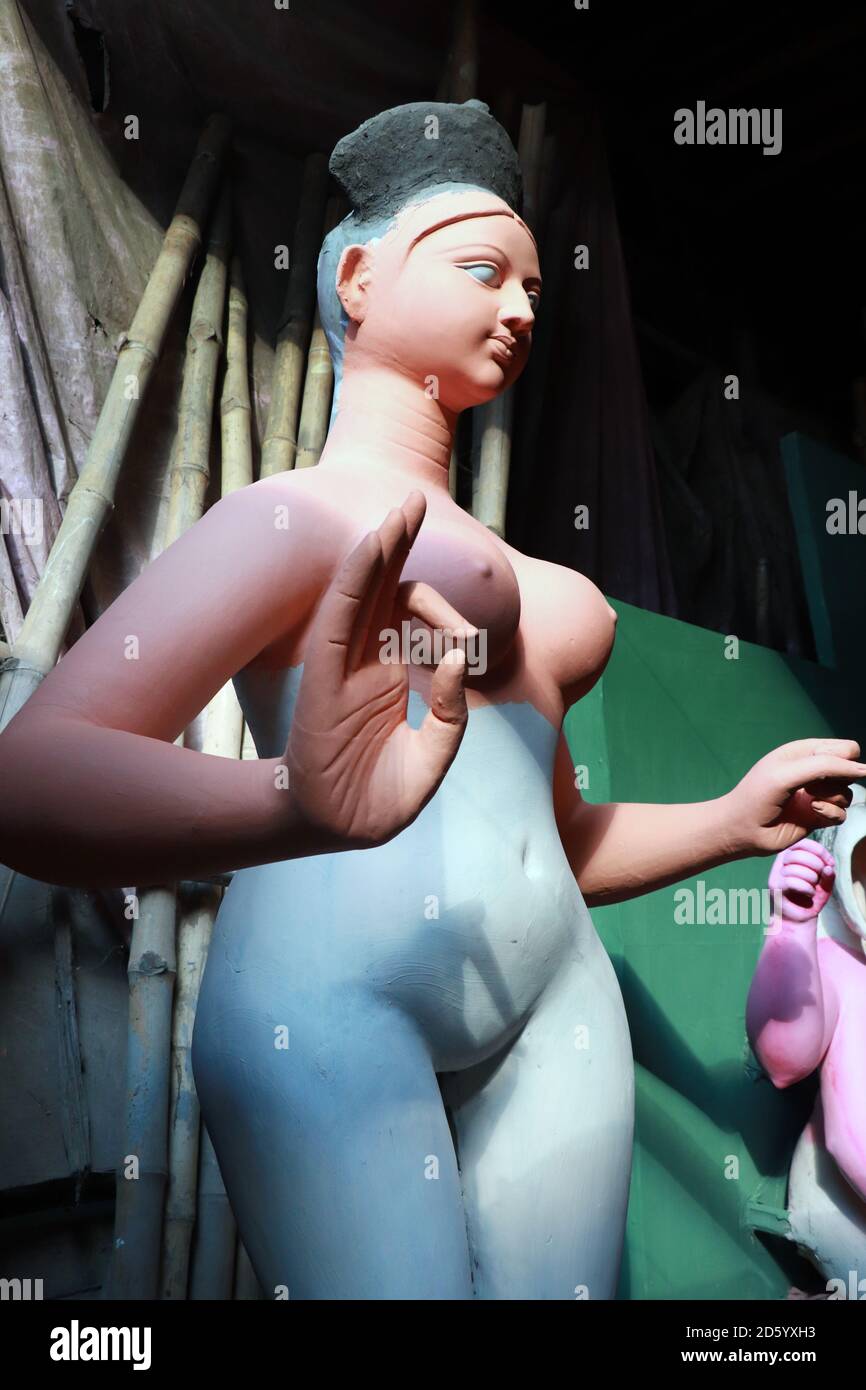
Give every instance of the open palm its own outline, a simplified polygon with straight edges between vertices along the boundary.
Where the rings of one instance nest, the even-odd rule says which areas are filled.
[[[401,508],[393,508],[377,531],[368,533],[345,561],[320,603],[305,652],[304,671],[286,750],[293,805],[310,826],[336,840],[338,847],[356,849],[382,844],[408,826],[435,793],[458,750],[468,717],[464,689],[465,655],[459,646],[447,652],[433,674],[431,707],[418,731],[406,722],[409,687],[408,667],[381,659],[380,631],[398,626],[398,614],[405,612],[464,637],[476,631],[435,590],[422,583],[401,583],[400,575],[427,508],[423,493],[413,491]]]

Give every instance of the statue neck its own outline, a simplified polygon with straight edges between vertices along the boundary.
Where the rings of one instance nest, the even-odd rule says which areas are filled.
[[[342,378],[339,406],[319,462],[318,468],[388,472],[404,478],[410,486],[419,484],[447,491],[453,435],[457,416],[426,394],[424,388],[401,373],[384,366],[354,368]]]

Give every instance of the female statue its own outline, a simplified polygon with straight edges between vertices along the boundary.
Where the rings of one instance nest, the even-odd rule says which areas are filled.
[[[778,852],[816,826],[844,821],[849,780],[866,774],[853,741],[807,739],[770,752],[725,796],[693,805],[593,805],[579,797],[562,728],[565,711],[597,682],[612,651],[615,611],[580,573],[521,555],[458,507],[447,491],[452,438],[459,411],[491,399],[514,382],[525,364],[542,289],[535,241],[520,215],[517,155],[484,105],[411,104],[374,118],[338,146],[331,164],[356,209],[327,239],[320,261],[320,309],[343,380],[319,467],[270,477],[220,502],[131,586],[58,665],[3,737],[15,766],[16,823],[0,852],[15,867],[67,882],[138,883],[238,868],[219,911],[200,997],[193,1047],[195,1081],[242,1237],[267,1295],[306,1299],[610,1298],[615,1291],[628,1195],[633,1118],[633,1060],[620,989],[585,905],[620,901],[740,856]],[[261,762],[235,765],[172,746],[170,742],[232,674]],[[381,660],[386,633],[408,620],[416,631],[456,631],[459,645],[439,666]],[[51,788],[26,770],[53,749]],[[137,632],[142,659],[123,661],[122,639]],[[471,638],[485,634],[485,662],[471,666]],[[287,509],[289,529],[274,529],[277,508]]]

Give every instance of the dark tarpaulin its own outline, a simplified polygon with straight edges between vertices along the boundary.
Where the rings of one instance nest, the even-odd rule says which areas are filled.
[[[543,297],[531,360],[522,382],[515,415],[516,433],[508,518],[508,539],[523,551],[582,571],[608,595],[663,614],[676,615],[677,607],[669,566],[648,417],[614,202],[600,127],[592,113],[571,116],[561,131],[558,149],[560,194],[541,237]],[[588,269],[574,267],[579,246],[588,248]],[[575,508],[588,508],[587,526],[577,530]]]
[[[654,424],[653,437],[660,468],[662,503],[668,535],[678,537],[671,558],[683,619],[722,633],[734,634],[787,653],[814,659],[814,644],[779,441],[795,424],[794,415],[752,386],[740,384],[740,397],[732,397],[730,383],[720,370],[710,367],[698,372],[693,381]]]

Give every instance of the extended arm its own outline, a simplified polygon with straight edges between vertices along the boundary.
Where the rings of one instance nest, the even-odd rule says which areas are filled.
[[[416,493],[359,543],[335,577],[330,573],[342,543],[338,518],[299,499],[286,527],[276,524],[285,498],[267,486],[257,485],[224,499],[151,565],[72,648],[0,736],[5,792],[0,804],[0,861],[32,877],[73,886],[142,886],[330,850],[380,843],[408,824],[434,792],[457,750],[466,718],[461,668],[442,662],[434,680],[434,708],[419,731],[405,725],[406,675],[375,660],[368,634],[390,618],[404,561],[425,513],[424,495]],[[182,748],[172,742],[233,673],[306,620],[321,599],[307,640],[304,675],[294,715],[305,736],[291,738],[283,758],[237,761]],[[416,584],[411,601],[434,616],[445,601]],[[446,604],[440,616],[451,626],[459,617]]]
[[[557,821],[564,849],[583,896],[589,907],[620,902],[668,885],[738,856],[728,840],[728,810],[723,799],[692,804],[592,803],[583,800],[574,784],[574,775],[565,738],[560,738],[554,788]]]
[[[5,789],[0,808],[0,860],[33,877],[70,885],[115,886],[167,881],[240,867],[266,856],[288,804],[278,797],[270,764],[210,757],[174,745],[173,741],[229,677],[259,653],[278,634],[278,605],[269,599],[277,585],[299,602],[286,534],[269,525],[261,494],[238,493],[219,503],[143,572],[58,663],[0,737]]]

